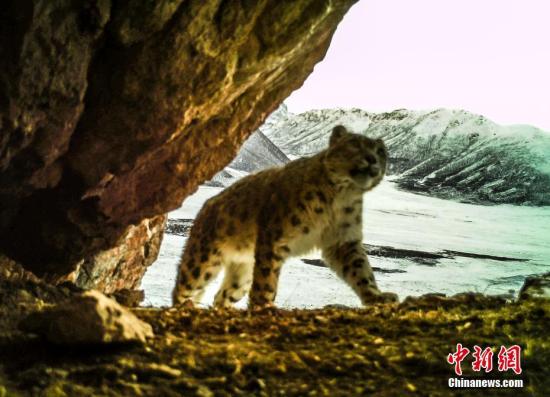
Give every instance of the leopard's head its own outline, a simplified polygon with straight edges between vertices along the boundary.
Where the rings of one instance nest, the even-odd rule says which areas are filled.
[[[379,184],[385,174],[388,156],[386,147],[381,139],[372,139],[362,135],[349,132],[345,127],[338,125],[333,130],[330,138],[329,145],[324,157],[324,162],[330,179],[338,185],[342,185],[360,189],[365,192]]]

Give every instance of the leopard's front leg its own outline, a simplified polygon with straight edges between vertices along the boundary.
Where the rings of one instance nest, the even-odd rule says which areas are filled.
[[[267,230],[261,230],[258,236],[255,249],[255,262],[253,274],[253,281],[249,298],[249,306],[253,307],[272,306],[276,296],[280,272],[283,264],[288,255],[289,250],[285,245],[277,244],[276,237]]]
[[[369,263],[368,258],[360,240],[352,240],[332,245],[323,249],[323,258],[334,271],[354,290],[361,300],[363,305],[375,302],[393,302],[398,301],[397,295],[393,293],[381,292],[376,283],[372,269]]]

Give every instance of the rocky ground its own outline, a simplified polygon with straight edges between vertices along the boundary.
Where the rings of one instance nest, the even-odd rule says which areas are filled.
[[[525,386],[520,389],[487,389],[474,391],[487,395],[542,396],[549,391],[550,346],[547,328],[550,318],[550,301],[546,299],[528,298],[518,302],[507,302],[500,298],[465,293],[448,299],[434,294],[408,300],[398,305],[376,305],[363,309],[333,307],[317,310],[262,310],[253,312],[228,310],[133,308],[138,317],[152,325],[155,335],[144,344],[61,345],[45,341],[34,334],[20,330],[20,320],[30,313],[64,301],[79,292],[70,286],[52,287],[29,281],[3,282],[0,288],[0,396],[177,396],[284,395],[295,396],[314,395],[343,396],[372,394],[383,396],[423,395],[440,396],[468,394],[468,389],[449,389],[446,382],[455,372],[445,360],[459,342],[473,350],[474,345],[498,347],[519,344],[522,348],[522,375],[494,370],[490,374],[476,373],[471,370],[471,354],[463,363],[464,376],[487,379],[522,378]]]

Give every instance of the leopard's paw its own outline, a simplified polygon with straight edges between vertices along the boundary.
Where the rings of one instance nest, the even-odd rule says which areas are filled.
[[[384,292],[377,290],[373,290],[364,295],[363,304],[368,305],[366,304],[381,303],[398,303],[399,299],[397,294],[390,292]]]

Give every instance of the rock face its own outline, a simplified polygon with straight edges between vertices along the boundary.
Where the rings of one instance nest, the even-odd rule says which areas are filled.
[[[143,245],[122,238],[135,239],[130,225],[139,225],[177,207],[201,182],[209,179],[233,158],[242,142],[291,91],[299,87],[325,53],[337,24],[355,0],[264,1],[248,2],[209,0],[161,0],[153,2],[116,2],[108,0],[93,0],[88,2],[33,0],[6,0],[0,11],[0,251],[37,274],[67,276],[79,266],[94,271],[104,266],[112,270],[112,264],[105,264],[100,253],[120,245],[141,250]],[[107,285],[114,282],[112,276],[98,275]]]
[[[0,254],[0,280],[4,281],[17,281],[17,280],[38,282],[39,280],[34,274],[26,270],[18,263],[5,256]]]
[[[41,312],[36,312],[24,319],[21,325],[23,329],[43,336],[52,343],[69,345],[80,344],[88,344],[134,342],[145,342],[146,338],[153,336],[152,327],[136,317],[133,313],[121,306],[116,302],[97,291],[89,291],[75,297],[68,304],[61,304]]]
[[[166,215],[161,215],[150,219],[146,219],[137,226],[130,226],[127,231],[121,238],[121,242],[117,246],[100,252],[79,262],[75,271],[68,278],[78,286],[85,289],[97,289],[107,293],[113,293],[120,290],[137,288],[146,270],[156,259],[158,255],[166,221]]]

